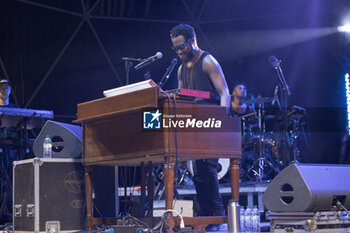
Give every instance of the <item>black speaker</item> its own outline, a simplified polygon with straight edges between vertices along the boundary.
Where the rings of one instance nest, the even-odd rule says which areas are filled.
[[[53,146],[52,147],[52,158],[77,158],[81,157],[82,151],[82,130],[80,126],[58,122],[48,120],[43,127],[35,141],[33,145],[33,152],[35,156],[39,158],[43,156],[43,142],[46,136],[49,135],[52,141]]]
[[[330,210],[335,205],[336,201],[339,201],[348,208],[350,207],[350,183],[348,179],[350,178],[350,166],[344,165],[305,164],[301,165],[294,164],[289,166],[279,173],[272,181],[267,188],[263,196],[263,201],[266,208],[271,211],[278,212],[305,212]]]

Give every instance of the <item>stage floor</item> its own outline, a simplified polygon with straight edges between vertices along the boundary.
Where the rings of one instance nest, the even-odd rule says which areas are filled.
[[[268,186],[269,182],[259,182],[261,183],[253,182],[242,182],[239,189],[240,197],[240,205],[246,206],[248,205],[250,206],[257,205],[261,213],[262,221],[265,221],[264,216],[265,212],[264,207],[262,201],[262,196]],[[188,199],[196,195],[196,190],[195,192],[194,186],[180,186],[176,187],[176,189],[180,196]],[[223,198],[223,202],[227,204],[227,200],[230,199],[231,193],[231,189],[229,184],[220,184],[220,192]],[[140,189],[129,187],[127,187],[127,194],[133,196],[140,196]],[[13,232],[11,226],[6,228],[4,225],[0,227],[0,233],[6,233]],[[125,188],[121,187],[118,190],[119,197],[124,197]],[[223,226],[219,231],[209,231],[212,232],[228,232],[227,224],[224,228]],[[262,229],[268,230],[269,222],[262,222]],[[109,231],[93,231],[94,233],[107,232]],[[204,228],[201,232],[205,233]],[[86,232],[85,230],[80,232]]]

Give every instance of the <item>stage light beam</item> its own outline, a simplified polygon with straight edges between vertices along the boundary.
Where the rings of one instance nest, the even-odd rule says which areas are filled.
[[[350,32],[350,24],[346,24],[342,26],[340,26],[337,28],[339,32]]]
[[[215,49],[221,58],[233,60],[234,59],[249,56],[255,54],[285,47],[324,37],[338,32],[337,27],[333,26],[334,27],[312,28],[277,29],[275,30],[261,30],[233,31],[222,36],[221,34],[210,35],[214,42],[216,41]]]

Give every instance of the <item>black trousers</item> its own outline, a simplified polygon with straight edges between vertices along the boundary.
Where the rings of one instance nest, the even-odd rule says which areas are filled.
[[[194,175],[193,179],[195,187],[197,194],[197,200],[199,208],[197,212],[198,216],[224,216],[225,212],[223,207],[222,200],[221,196],[219,192],[219,184],[217,174],[218,159],[203,159],[201,160],[197,160],[193,162],[193,167]]]

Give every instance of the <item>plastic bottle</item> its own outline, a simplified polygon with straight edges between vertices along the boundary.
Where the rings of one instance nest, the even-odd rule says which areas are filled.
[[[242,232],[246,232],[245,225],[245,220],[246,216],[245,215],[245,211],[244,206],[240,206],[240,231]]]
[[[246,210],[245,211],[245,232],[252,232],[252,210],[250,206],[247,206]]]
[[[51,158],[52,156],[52,142],[50,136],[51,135],[46,135],[46,136],[43,143],[43,158]]]
[[[256,205],[254,205],[252,212],[252,231],[255,232],[260,232],[260,213]]]

